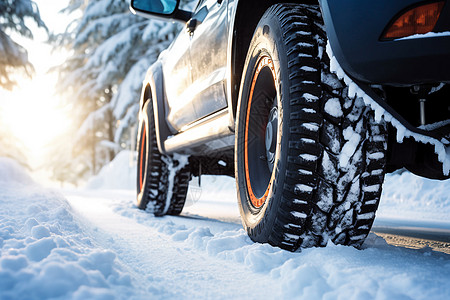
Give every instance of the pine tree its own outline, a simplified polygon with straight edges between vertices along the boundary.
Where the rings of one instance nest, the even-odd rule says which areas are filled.
[[[11,73],[20,71],[23,74],[30,76],[33,71],[33,67],[29,61],[27,51],[19,44],[11,38],[11,34],[17,34],[29,38],[34,38],[30,28],[24,23],[27,18],[32,20],[40,27],[46,28],[44,23],[41,19],[36,3],[30,0],[0,0],[0,87],[11,90],[16,83]]]

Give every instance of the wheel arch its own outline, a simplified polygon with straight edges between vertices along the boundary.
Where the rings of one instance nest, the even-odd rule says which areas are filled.
[[[146,102],[151,99],[152,102],[155,125],[156,138],[159,151],[164,154],[166,153],[164,145],[164,142],[172,133],[166,121],[165,95],[165,91],[162,67],[161,63],[157,60],[148,70],[144,82],[143,88],[140,101],[140,113],[142,113]],[[150,108],[146,113],[151,113]]]
[[[255,0],[250,0],[244,1],[234,0],[236,1],[230,21],[229,41],[230,41],[228,48],[228,62],[230,75],[228,82],[228,92],[229,104],[232,108],[234,120],[236,119],[239,89],[242,73],[244,66],[245,60],[254,31],[259,21],[267,9],[274,4],[283,3],[314,4],[318,5],[320,0],[271,0],[267,1]]]

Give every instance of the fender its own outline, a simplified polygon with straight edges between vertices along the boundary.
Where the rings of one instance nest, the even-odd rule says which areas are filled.
[[[229,13],[228,21],[229,23],[228,40],[227,57],[227,77],[226,89],[229,111],[230,109],[230,129],[234,130],[238,97],[242,72],[249,45],[255,28],[260,19],[267,9],[274,4],[286,2],[304,4],[319,4],[318,0],[292,0],[288,1],[284,0],[228,0],[227,2]]]
[[[165,96],[164,81],[161,62],[157,61],[148,69],[144,82],[140,105],[141,111],[146,101],[151,100],[153,104],[153,110],[154,114],[156,138],[159,151],[164,154],[167,154],[164,146],[164,142],[172,133],[166,121]],[[150,114],[150,111],[146,112]]]

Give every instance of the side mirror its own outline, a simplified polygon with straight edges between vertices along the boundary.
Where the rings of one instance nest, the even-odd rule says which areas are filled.
[[[184,23],[188,21],[191,17],[193,13],[179,9],[180,0],[131,0],[130,9],[132,13],[140,15],[144,17],[151,18],[163,19],[168,20],[173,20],[180,21]]]

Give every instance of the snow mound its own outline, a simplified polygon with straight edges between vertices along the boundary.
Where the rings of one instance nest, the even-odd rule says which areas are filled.
[[[398,173],[388,174],[385,180],[379,208],[377,214],[378,217],[397,219],[399,218],[412,220],[435,221],[444,221],[448,222],[448,216],[450,216],[450,180],[438,181],[440,180],[433,180],[417,176],[409,172],[405,171],[400,174]]]
[[[95,247],[95,241],[85,234],[76,220],[69,205],[63,197],[53,192],[43,190],[36,185],[18,189],[16,185],[3,185],[0,200],[0,264],[0,299],[113,299],[118,298],[127,299],[132,290],[131,285],[131,277],[122,271],[116,260],[116,254],[111,251]],[[1,159],[2,177],[6,166],[13,170],[17,180],[30,179],[22,174],[14,163]]]
[[[98,175],[91,178],[86,185],[85,188],[90,189],[135,189],[136,185],[136,167],[134,161],[130,158],[132,158],[135,152],[124,150],[117,154],[115,158],[107,165],[102,168]]]
[[[10,158],[4,157],[0,157],[0,184],[11,183],[18,183],[28,185],[30,185],[34,183],[32,179],[27,172],[23,166],[22,166],[16,161]]]

